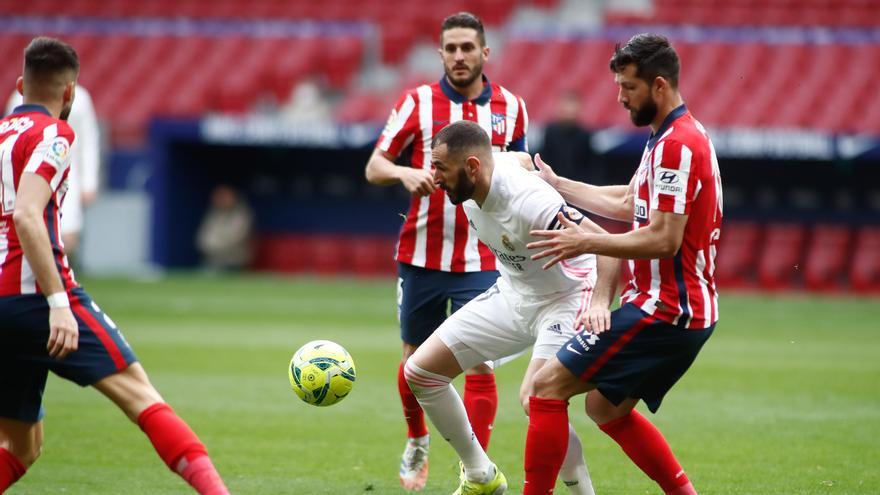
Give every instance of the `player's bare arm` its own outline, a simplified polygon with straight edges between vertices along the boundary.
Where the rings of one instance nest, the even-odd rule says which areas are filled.
[[[681,246],[688,215],[651,210],[651,223],[647,227],[620,234],[603,234],[590,232],[559,214],[559,221],[566,227],[561,230],[550,230],[532,231],[531,235],[545,239],[528,244],[528,249],[544,249],[531,257],[535,260],[552,257],[544,266],[545,270],[562,260],[571,258],[586,253],[591,253],[625,259],[657,259],[673,257]]]
[[[569,204],[606,218],[624,221],[630,221],[632,217],[633,206],[632,185],[598,186],[571,180],[557,175],[550,166],[541,159],[540,154],[536,154],[534,166],[539,172],[539,176],[558,191]]]
[[[610,328],[611,316],[611,306],[617,291],[617,287],[620,274],[620,259],[604,256],[597,256],[597,280],[590,301],[590,307],[581,317],[580,321],[576,322],[576,328],[584,328],[588,331],[598,334]]]
[[[366,178],[373,185],[391,185],[400,183],[412,194],[423,196],[429,195],[436,189],[432,172],[428,170],[396,165],[393,156],[388,153],[377,148],[373,152],[367,164],[365,172]]]
[[[43,177],[32,173],[24,173],[21,177],[13,219],[23,252],[32,269],[41,289],[50,298],[50,334],[47,346],[50,356],[62,359],[78,348],[78,325],[70,309],[66,293],[55,263],[43,214],[52,193],[50,186]]]

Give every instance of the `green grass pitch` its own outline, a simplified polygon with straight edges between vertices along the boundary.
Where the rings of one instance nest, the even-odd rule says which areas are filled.
[[[394,280],[361,281],[256,277],[209,277],[178,275],[155,282],[87,280],[84,285],[98,303],[118,323],[161,393],[201,436],[234,494],[398,494],[397,469],[405,433],[395,382],[400,350],[396,320]],[[720,325],[693,367],[668,396],[655,420],[701,494],[880,494],[880,306],[878,300],[795,296],[739,295],[722,293]],[[9,494],[188,494],[187,486],[164,466],[140,431],[97,392],[51,377],[46,392],[44,455]],[[325,409],[301,403],[289,388],[286,367],[293,351],[306,341],[321,338],[340,342],[353,354],[359,375],[352,394],[340,404]],[[589,466],[598,494],[655,494],[660,492],[584,414],[582,398],[571,404],[571,418],[582,438]],[[500,407],[489,453],[508,476],[513,494],[521,490],[523,451],[527,422],[517,402],[517,389],[527,361],[522,358],[499,369]],[[437,434],[433,437],[427,494],[450,494],[457,484],[456,455]]]

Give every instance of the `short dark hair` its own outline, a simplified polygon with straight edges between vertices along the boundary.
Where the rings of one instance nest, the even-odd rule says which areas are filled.
[[[680,69],[680,62],[677,54],[667,38],[661,35],[648,33],[634,35],[622,48],[618,43],[608,65],[612,72],[618,73],[623,71],[629,64],[636,64],[636,76],[645,81],[650,85],[656,77],[660,76],[666,79],[673,88],[678,88],[678,81]]]
[[[38,82],[49,81],[68,71],[78,73],[80,67],[77,53],[70,45],[58,39],[46,37],[37,37],[32,40],[24,50],[24,74],[26,78]]]
[[[464,153],[471,152],[476,152],[480,154],[491,154],[491,144],[488,134],[481,126],[474,122],[461,120],[450,124],[441,129],[432,139],[431,148],[433,149],[443,144],[447,144],[447,153],[452,156],[459,156]]]
[[[478,17],[468,12],[459,12],[445,18],[441,26],[441,45],[442,43],[442,36],[445,31],[455,28],[463,28],[474,29],[477,33],[481,47],[485,47],[486,45],[485,33],[483,24]]]

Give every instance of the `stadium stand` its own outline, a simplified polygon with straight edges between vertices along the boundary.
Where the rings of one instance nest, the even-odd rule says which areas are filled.
[[[520,22],[524,11],[559,14],[577,3],[569,0],[436,0],[429,10],[410,0],[259,0],[157,0],[143,3],[123,0],[0,0],[0,58],[14,61],[35,33],[61,36],[77,49],[84,64],[80,81],[91,90],[99,115],[109,128],[113,146],[134,147],[144,144],[149,122],[157,117],[195,119],[208,114],[248,115],[265,102],[283,106],[299,83],[316,81],[328,97],[335,123],[381,125],[399,91],[440,76],[413,69],[413,60],[434,44],[438,24],[446,13],[467,9],[482,17],[493,37],[493,54],[485,72],[525,98],[535,129],[553,118],[559,93],[575,89],[583,98],[581,122],[590,129],[632,129],[626,113],[620,110],[607,61],[615,43],[635,32],[657,28],[672,34],[684,68],[681,85],[701,121],[712,129],[801,130],[834,135],[880,137],[880,98],[873,98],[880,61],[880,10],[875,0],[653,0],[644,11],[619,11],[611,1],[598,19],[603,25],[568,30]],[[811,226],[807,215],[785,225],[752,216],[752,221],[727,221],[719,249],[718,276],[722,287],[805,288],[824,291],[849,286],[861,291],[880,291],[880,233],[870,219],[850,222],[849,227],[830,225]],[[317,236],[272,233],[260,239],[257,269],[330,273],[341,270],[361,274],[391,273],[393,243],[383,236]],[[15,64],[0,65],[0,94],[10,90],[21,68]],[[377,85],[370,77],[376,66],[391,74],[389,82]],[[344,244],[353,246],[354,254],[338,250]]]

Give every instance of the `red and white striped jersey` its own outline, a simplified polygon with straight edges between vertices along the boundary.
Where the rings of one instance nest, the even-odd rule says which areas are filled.
[[[650,216],[654,210],[677,214],[688,215],[682,244],[678,252],[671,258],[629,261],[632,276],[622,296],[622,302],[633,303],[661,320],[684,328],[699,329],[708,327],[718,320],[717,293],[714,278],[715,262],[722,221],[722,192],[720,170],[713,146],[704,128],[682,105],[674,110],[648,142],[633,183],[634,193],[634,229],[643,228],[650,224]]]
[[[484,77],[484,90],[477,99],[467,100],[451,86],[444,76],[438,83],[420,86],[405,93],[395,106],[377,143],[376,147],[396,157],[408,146],[412,147],[411,167],[430,169],[431,142],[435,133],[451,122],[467,120],[480,124],[490,137],[494,151],[527,151],[526,137],[528,118],[524,101],[503,87],[490,82]],[[461,205],[453,205],[443,190],[438,188],[428,197],[413,195],[408,214],[401,228],[396,256],[397,261],[420,267],[450,272],[471,272],[497,269],[492,251],[479,241],[475,232],[471,230]]]
[[[74,132],[66,122],[52,117],[44,107],[37,105],[23,105],[18,107],[8,116],[0,121],[0,283],[0,296],[41,293],[30,265],[23,253],[12,217],[16,202],[16,193],[23,173],[34,173],[44,178],[54,191],[44,211],[44,217],[55,261],[64,286],[67,291],[77,286],[63,249],[59,228],[60,219],[59,210],[66,192],[70,160],[70,147],[74,140]]]

